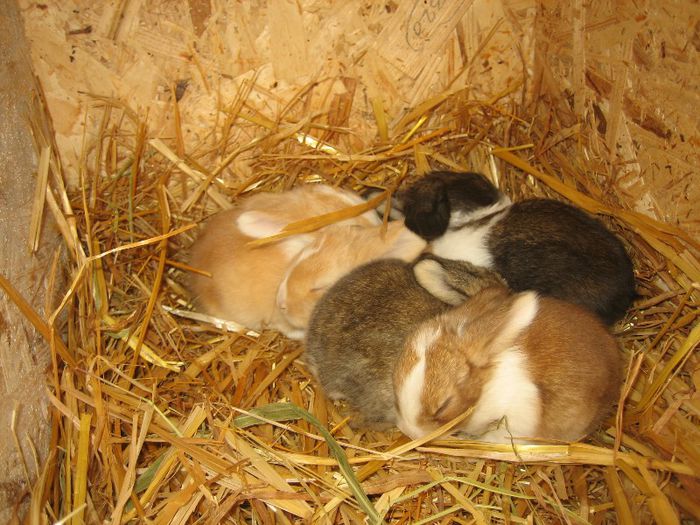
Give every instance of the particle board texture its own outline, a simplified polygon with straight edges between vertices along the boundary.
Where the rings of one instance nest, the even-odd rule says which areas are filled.
[[[532,24],[535,12],[533,2],[365,2],[300,2],[277,0],[269,2],[143,1],[93,2],[72,0],[68,2],[19,2],[32,43],[32,55],[37,73],[42,80],[68,175],[74,172],[81,151],[85,126],[95,126],[99,116],[88,111],[95,95],[127,101],[133,110],[148,113],[149,131],[158,136],[174,136],[173,98],[178,99],[184,145],[191,147],[209,139],[210,127],[246,83],[256,83],[246,102],[272,117],[290,109],[285,106],[304,90],[304,110],[317,121],[353,130],[342,139],[354,151],[371,145],[377,132],[372,115],[379,110],[390,125],[419,103],[451,86],[468,87],[476,98],[489,98],[517,88],[525,76],[522,68],[532,63]],[[251,176],[244,157],[235,164],[237,176]],[[240,136],[241,144],[250,137]]]

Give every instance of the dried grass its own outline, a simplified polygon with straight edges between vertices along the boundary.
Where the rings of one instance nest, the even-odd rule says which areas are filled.
[[[488,101],[470,100],[464,90],[449,91],[425,101],[393,126],[381,106],[374,107],[381,143],[368,151],[346,152],[314,138],[319,129],[341,136],[350,131],[325,125],[304,113],[303,90],[281,115],[260,115],[245,103],[255,85],[246,84],[197,151],[185,151],[179,129],[171,140],[149,137],[148,121],[118,101],[100,97],[90,111],[103,114],[99,137],[85,137],[80,191],[68,195],[61,182],[60,163],[50,140],[50,125],[35,126],[40,152],[49,152],[46,201],[68,246],[72,283],[57,311],[47,320],[40,319],[3,278],[0,284],[50,343],[54,357],[51,390],[53,440],[50,458],[34,488],[28,522],[115,523],[358,523],[363,521],[401,523],[678,523],[681,515],[700,520],[697,502],[700,468],[697,384],[700,378],[695,350],[700,338],[697,297],[700,268],[697,242],[677,229],[620,207],[608,155],[600,156],[605,138],[579,124],[574,129],[553,129],[546,106],[518,107],[500,96]],[[635,263],[641,299],[615,330],[630,366],[618,416],[585,443],[511,447],[440,439],[440,431],[419,442],[409,442],[399,433],[353,432],[339,407],[327,400],[298,359],[302,346],[271,332],[255,333],[236,325],[188,314],[186,254],[198,222],[250,191],[282,190],[298,184],[320,182],[354,188],[382,188],[388,197],[403,178],[438,167],[482,171],[515,199],[544,195],[564,199],[601,216],[625,241]],[[255,179],[241,181],[230,166],[241,155],[254,164]],[[247,145],[234,144],[229,129],[240,125],[251,139]]]

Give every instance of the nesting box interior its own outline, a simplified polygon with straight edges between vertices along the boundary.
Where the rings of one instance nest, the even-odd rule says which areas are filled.
[[[31,114],[35,141],[46,160],[37,169],[44,212],[55,220],[64,240],[70,280],[55,311],[42,316],[17,299],[20,310],[47,339],[53,364],[48,376],[51,440],[46,461],[37,463],[27,517],[37,524],[72,517],[80,522],[235,523],[582,523],[670,523],[700,519],[698,371],[700,250],[697,120],[700,6],[687,2],[659,7],[651,2],[552,2],[518,1],[372,2],[156,0],[103,3],[19,0],[35,72],[43,88],[42,110]],[[623,241],[634,263],[638,297],[626,317],[612,328],[627,366],[617,414],[584,442],[519,446],[486,444],[435,436],[411,442],[398,431],[368,432],[350,427],[343,405],[329,401],[303,364],[303,344],[269,331],[213,322],[191,308],[188,251],[202,221],[255,191],[281,191],[306,183],[393,191],[433,170],[480,171],[514,200],[543,196],[567,201],[600,218]]]

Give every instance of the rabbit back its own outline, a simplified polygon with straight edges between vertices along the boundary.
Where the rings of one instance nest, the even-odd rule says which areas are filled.
[[[578,304],[597,313],[607,325],[623,317],[636,295],[632,263],[621,241],[596,219],[569,205],[555,200],[535,199],[515,203],[490,230],[486,241],[494,269],[503,276],[514,291],[534,290],[546,295]]]

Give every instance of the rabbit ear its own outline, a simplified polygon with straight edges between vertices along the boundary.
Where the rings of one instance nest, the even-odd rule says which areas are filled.
[[[413,268],[414,275],[419,284],[431,294],[447,304],[456,305],[463,303],[467,298],[467,296],[451,285],[449,277],[445,268],[437,260],[430,258],[426,258],[416,263]]]
[[[470,305],[474,307],[473,327],[470,331],[480,340],[479,345],[483,350],[483,354],[490,354],[497,353],[513,344],[521,333],[533,322],[539,308],[539,300],[537,294],[531,291],[520,293],[508,301],[508,295],[499,296],[495,294],[497,289],[490,288],[479,294],[478,299],[490,300],[490,304],[484,305]],[[507,302],[504,305],[504,298]]]
[[[236,224],[239,230],[244,234],[250,237],[257,239],[268,237],[278,233],[287,225],[287,221],[274,215],[260,211],[250,211],[241,214],[237,219]]]
[[[450,217],[451,208],[446,188],[444,182],[438,178],[432,177],[425,177],[401,192],[399,196],[407,227],[428,241],[432,240],[442,235],[447,229]]]
[[[424,254],[418,262],[413,267],[414,274],[419,284],[437,298],[451,305],[455,306],[460,304],[483,289],[490,287],[503,288],[502,294],[506,296],[505,283],[495,272],[483,267],[476,266],[466,261],[461,261],[445,259],[429,254]]]
[[[459,346],[469,362],[478,367],[486,366],[491,362],[493,356],[513,345],[520,334],[534,319],[538,309],[538,298],[534,292],[526,292],[511,296],[505,287],[499,286],[484,289],[460,306],[441,315],[439,319],[446,333],[453,334],[464,341]]]
[[[537,294],[531,291],[519,293],[510,308],[502,328],[495,339],[494,344],[500,347],[510,346],[524,329],[532,323],[536,315],[539,308],[539,302]]]
[[[259,211],[250,211],[241,214],[237,219],[236,223],[240,231],[244,234],[255,239],[259,239],[271,236],[277,234],[287,225],[287,220],[268,213]],[[315,236],[308,234],[296,234],[283,239],[277,243],[288,257],[293,257],[313,242]]]

